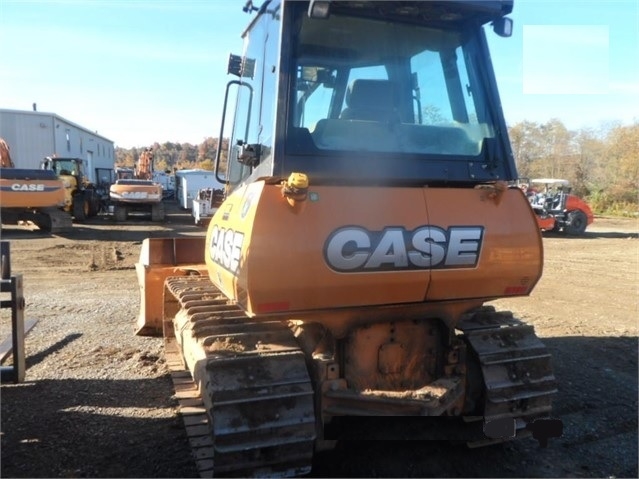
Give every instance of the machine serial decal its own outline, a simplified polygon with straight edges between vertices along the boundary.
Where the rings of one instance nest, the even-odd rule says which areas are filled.
[[[244,237],[243,233],[234,231],[230,229],[219,228],[216,224],[211,232],[211,242],[209,246],[209,251],[210,259],[231,272],[236,273],[238,269]]]
[[[402,227],[388,227],[381,231],[372,231],[356,226],[338,228],[328,238],[324,247],[325,261],[333,270],[341,272],[355,272],[409,270],[453,268],[471,268],[476,266],[480,255],[483,237],[483,226],[455,226],[445,229],[435,226],[422,226],[410,231]]]

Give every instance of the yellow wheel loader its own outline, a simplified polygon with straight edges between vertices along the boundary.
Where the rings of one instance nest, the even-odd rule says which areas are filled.
[[[52,170],[64,184],[65,192],[65,199],[64,210],[71,214],[76,222],[82,222],[89,218],[97,215],[100,209],[101,199],[93,184],[89,181],[84,168],[84,161],[79,158],[66,158],[53,156],[44,158],[41,163],[41,170]]]
[[[244,34],[244,56],[231,55],[227,72],[235,76],[227,85],[219,135],[216,174],[227,187],[225,199],[209,223],[206,238],[156,238],[144,240],[137,269],[142,302],[138,326],[139,334],[163,334],[170,366],[189,374],[175,373],[178,399],[188,396],[202,411],[197,437],[192,438],[201,473],[225,476],[296,476],[310,472],[314,452],[341,438],[338,426],[348,419],[411,421],[453,441],[460,438],[452,426],[462,425],[464,441],[476,446],[533,435],[543,444],[561,433],[561,420],[551,417],[551,401],[557,390],[549,352],[530,326],[508,313],[484,304],[494,299],[529,295],[542,275],[543,249],[535,217],[521,189],[507,187],[517,176],[484,32],[510,35],[512,1],[270,1],[255,8],[250,1],[244,9],[254,14]],[[230,159],[222,175],[220,158]],[[221,151],[227,134],[229,151]]]

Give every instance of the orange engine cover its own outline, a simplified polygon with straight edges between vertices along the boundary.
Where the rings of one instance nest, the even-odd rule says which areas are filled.
[[[292,313],[292,317],[304,319],[307,314],[330,310],[385,305],[415,305],[472,300],[478,302],[503,297],[529,294],[541,276],[543,256],[541,238],[534,215],[523,195],[517,189],[507,189],[497,200],[484,189],[310,186],[307,199],[293,208],[283,195],[281,186],[259,181],[237,189],[217,211],[208,228],[205,255],[211,280],[230,298],[242,306],[249,315]]]

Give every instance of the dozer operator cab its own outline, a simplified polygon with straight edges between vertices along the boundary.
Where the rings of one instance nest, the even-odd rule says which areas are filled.
[[[135,173],[133,168],[122,168],[118,167],[116,168],[115,169],[115,174],[116,180],[126,180],[135,179]]]
[[[496,32],[506,37],[510,31],[510,20],[503,17],[512,10],[512,1],[460,2],[347,2],[292,2],[266,1],[245,33],[245,56],[230,55],[228,72],[240,78],[228,83],[220,138],[224,138],[227,101],[231,90],[237,90],[237,107],[227,151],[222,151],[223,141],[218,141],[218,180],[228,182],[231,188],[260,177],[286,177],[293,171],[303,171],[317,183],[367,183],[405,185],[469,185],[517,178],[482,25],[491,22]],[[220,164],[228,157],[228,166]]]

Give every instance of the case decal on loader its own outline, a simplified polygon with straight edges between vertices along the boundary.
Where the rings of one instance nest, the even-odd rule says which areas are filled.
[[[239,266],[242,247],[244,239],[244,233],[235,231],[231,229],[221,228],[215,225],[211,233],[211,243],[209,247],[209,253],[211,260],[215,262],[231,272],[235,274]]]
[[[410,231],[402,227],[388,227],[381,231],[370,231],[362,227],[352,226],[343,227],[334,231],[326,241],[324,249],[325,261],[334,270],[340,272],[354,272],[456,268],[472,268],[476,266],[481,252],[483,233],[483,226],[454,226],[447,230],[436,226],[424,225]]]

